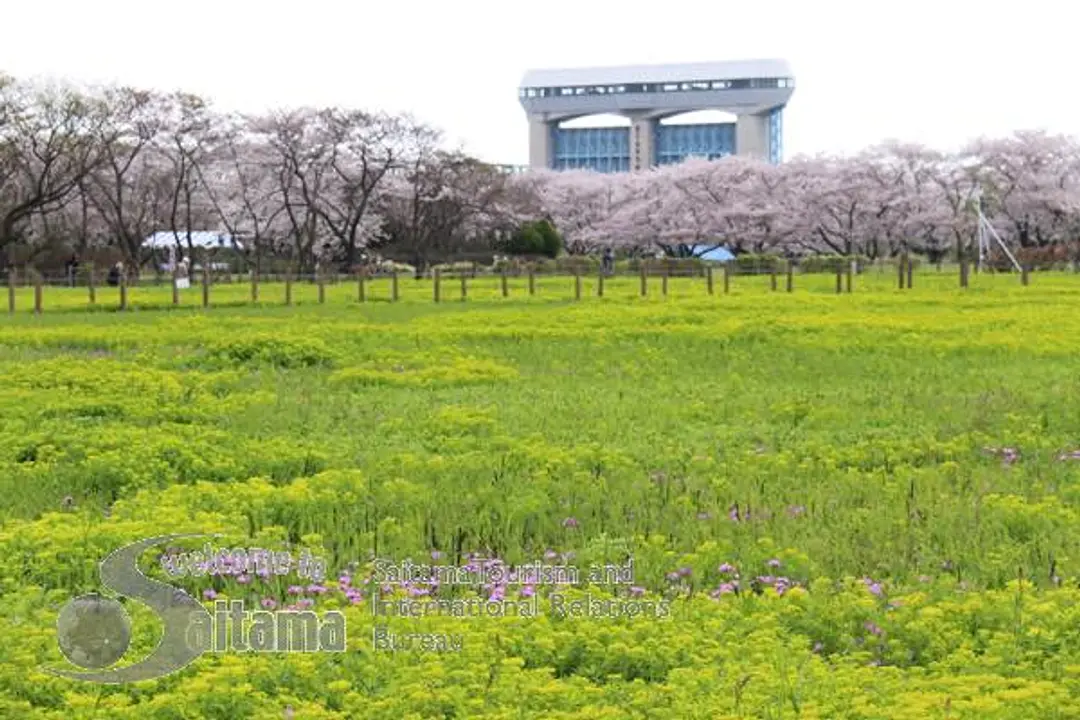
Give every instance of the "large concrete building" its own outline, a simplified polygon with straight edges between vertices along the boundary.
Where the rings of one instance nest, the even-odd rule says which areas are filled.
[[[692,155],[714,158],[735,154],[756,157],[775,163],[782,162],[782,113],[792,94],[795,80],[788,62],[781,60],[756,60],[752,61],[570,69],[532,70],[524,75],[518,95],[529,120],[530,167],[560,169],[589,168],[605,172],[634,170],[676,162]],[[700,124],[661,123],[665,118],[700,110],[718,110],[736,115],[735,122]],[[560,125],[574,119],[599,114],[616,114],[629,118],[630,127],[601,127],[567,128]]]

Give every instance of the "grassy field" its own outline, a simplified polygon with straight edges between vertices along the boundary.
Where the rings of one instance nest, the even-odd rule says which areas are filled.
[[[328,287],[324,306],[312,285],[293,286],[293,307],[283,307],[284,287],[266,284],[255,308],[247,284],[213,286],[209,311],[196,288],[173,310],[168,287],[131,290],[131,312],[116,313],[117,289],[98,288],[98,311],[88,313],[86,290],[45,289],[45,313],[33,315],[33,289],[18,289],[18,313],[0,319],[0,616],[9,634],[0,647],[0,718],[221,718],[425,718],[1080,718],[1080,488],[1080,281],[1073,275],[979,276],[962,292],[954,274],[926,271],[904,292],[890,273],[860,275],[854,294],[835,295],[832,276],[798,277],[796,293],[771,293],[767,277],[735,277],[730,294],[707,295],[704,279],[671,279],[667,298],[654,278],[644,299],[634,277],[609,282],[601,299],[590,277],[576,303],[572,278],[543,278],[533,298],[517,278],[503,299],[498,278],[472,280],[464,304],[458,282],[445,282],[442,303],[433,304],[431,282],[401,279],[401,302],[389,303],[389,280],[372,282],[362,305],[354,283]],[[315,588],[287,578],[197,578],[176,582],[193,594],[345,611],[349,650],[342,654],[208,654],[175,675],[137,685],[103,686],[57,678],[42,668],[69,667],[57,647],[56,616],[68,598],[99,589],[99,560],[128,541],[181,532],[226,534],[228,546],[309,548],[327,558],[332,573]],[[373,558],[467,563],[471,552],[514,565],[540,559],[578,569],[633,559],[633,581],[618,586],[465,588],[464,594],[538,598],[538,617],[372,617]],[[460,634],[460,652],[384,652],[372,645],[375,624],[395,631]],[[561,616],[547,610],[556,594],[667,609],[631,618]],[[122,664],[149,654],[162,634],[148,609],[129,601],[134,640]],[[417,598],[452,591],[414,585],[392,591]],[[164,578],[147,553],[144,571]]]

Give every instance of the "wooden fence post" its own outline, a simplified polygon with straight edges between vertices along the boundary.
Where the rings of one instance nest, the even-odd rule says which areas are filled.
[[[771,263],[770,272],[770,288],[773,292],[777,291],[777,271],[776,262],[775,260]]]
[[[466,272],[462,270],[460,275],[461,289],[461,294],[460,299],[463,303],[467,298],[467,280],[468,276]]]
[[[644,258],[640,264],[640,295],[644,298],[647,294],[647,270]]]
[[[399,298],[399,278],[397,269],[393,269],[391,276],[391,298],[393,302],[397,302]]]
[[[361,267],[358,272],[358,302],[363,303],[366,301],[366,275],[367,271],[366,267]]]
[[[850,294],[853,292],[853,281],[854,269],[856,261],[854,260],[849,260],[846,269],[846,292]]]
[[[319,304],[325,304],[325,278],[321,268],[317,264],[315,271],[315,276],[318,292],[318,300]]]
[[[897,268],[898,272],[898,286],[901,290],[905,288],[905,269],[904,264],[905,260],[903,256],[898,257],[898,264]]]
[[[127,310],[128,306],[127,295],[127,270],[125,267],[119,274],[118,285],[119,283],[120,309],[122,311]]]
[[[433,298],[435,303],[440,303],[440,294],[441,272],[439,268],[435,268],[433,272]]]
[[[713,268],[710,266],[706,268],[706,273],[707,291],[709,295],[714,295],[714,289]]]
[[[177,271],[174,267],[171,276],[172,302],[173,306],[179,305],[179,292]]]
[[[9,268],[7,281],[8,289],[8,307],[9,313],[14,313],[16,308],[16,294],[15,290],[16,286],[16,272],[14,268]]]
[[[1029,286],[1029,267],[1026,263],[1021,266],[1021,281],[1023,286]]]
[[[835,274],[835,290],[836,294],[842,294],[843,268],[842,261],[838,260],[836,265]]]
[[[528,269],[528,281],[529,295],[531,296],[535,294],[535,278],[534,269],[531,264]]]
[[[904,258],[904,262],[906,270],[906,285],[907,289],[912,289],[913,285],[913,265],[907,252],[905,250]]]
[[[968,288],[968,264],[966,258],[960,260],[959,269],[959,284],[961,288]]]
[[[43,310],[43,280],[41,272],[35,272],[34,279],[34,292],[35,314],[41,314]]]
[[[661,281],[662,287],[662,296],[667,297],[668,293],[668,289],[669,275],[670,271],[666,264],[662,271]]]
[[[604,291],[604,284],[605,276],[604,271],[602,268],[598,274],[597,297],[603,297]]]
[[[786,291],[789,293],[793,292],[794,283],[793,282],[793,271],[794,261],[788,260],[787,264],[786,273]]]
[[[573,271],[574,275],[575,283],[575,300],[581,300],[581,293],[582,285],[580,269],[579,267],[575,266]]]
[[[96,294],[94,282],[95,282],[95,270],[93,264],[90,264],[88,270],[88,285],[89,303],[92,305],[96,304]]]
[[[292,270],[291,268],[286,272],[285,279],[285,306],[291,306],[292,302]]]
[[[208,308],[210,299],[210,291],[211,275],[208,261],[204,261],[203,266],[202,299],[203,308]]]
[[[257,303],[259,299],[259,274],[257,269],[253,269],[251,272],[251,298],[253,303]]]
[[[723,275],[724,295],[729,294],[730,288],[731,262],[730,260],[724,263],[724,268]]]
[[[500,270],[501,293],[504,298],[508,297],[508,282],[507,273],[505,267]]]

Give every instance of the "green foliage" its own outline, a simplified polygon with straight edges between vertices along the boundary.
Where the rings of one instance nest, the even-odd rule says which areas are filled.
[[[862,256],[849,257],[835,254],[823,254],[797,259],[798,272],[805,274],[816,273],[835,273],[839,268],[845,271],[853,259],[856,263],[858,271],[863,272],[872,267],[872,262],[869,258]],[[912,258],[913,267],[918,267],[918,259]]]
[[[702,278],[672,277],[668,295],[639,296],[637,277],[609,278],[603,297],[570,302],[574,282],[541,276],[533,297],[517,277],[506,300],[496,277],[470,279],[469,303],[432,303],[430,282],[402,283],[402,300],[387,303],[388,280],[370,281],[366,305],[356,303],[355,286],[327,287],[328,303],[318,306],[311,287],[295,285],[294,307],[281,306],[282,286],[264,285],[262,307],[197,309],[198,296],[180,311],[84,312],[82,292],[49,290],[44,315],[18,311],[0,326],[0,618],[10,634],[0,651],[0,718],[275,718],[290,705],[297,718],[485,717],[490,718],[725,717],[1070,718],[1080,690],[1080,458],[1075,361],[1080,345],[1073,276],[1035,276],[1029,288],[1004,275],[979,274],[964,294],[952,274],[917,276],[914,290],[896,291],[894,272],[860,275],[853,295],[836,296],[830,276],[799,275],[795,293],[771,292],[761,278],[734,277],[730,294],[708,296]],[[349,651],[343,654],[207,654],[181,673],[137,686],[92,686],[44,674],[40,667],[66,667],[55,637],[58,611],[67,599],[99,589],[98,563],[118,546],[165,532],[221,532],[227,546],[310,548],[329,559],[328,592],[303,591],[319,608],[346,612]],[[545,557],[581,568],[631,558],[643,602],[670,602],[670,616],[612,619],[556,616],[553,597],[626,600],[628,588],[586,582],[575,588],[538,588],[539,618],[372,617],[372,557],[424,559],[434,550],[452,564],[479,550],[516,564]],[[294,578],[202,578],[178,580],[187,591],[247,602],[295,603]],[[371,634],[377,622],[395,631],[461,634],[461,652],[374,652]],[[147,609],[129,600],[133,661],[154,649],[161,631]],[[132,292],[136,308],[168,308],[168,288]],[[349,564],[366,601],[354,602],[332,583]],[[214,296],[225,304],[249,292],[241,286]],[[164,579],[147,553],[147,574]]]
[[[563,246],[562,237],[551,223],[545,219],[525,223],[504,242],[500,250],[511,255],[556,258],[561,251]]]

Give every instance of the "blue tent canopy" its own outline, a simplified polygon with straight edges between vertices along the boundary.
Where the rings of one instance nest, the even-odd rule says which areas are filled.
[[[710,248],[710,246],[694,246],[692,249],[693,254],[701,259],[706,261],[725,262],[733,260],[735,256],[728,250],[722,247],[714,248]]]

